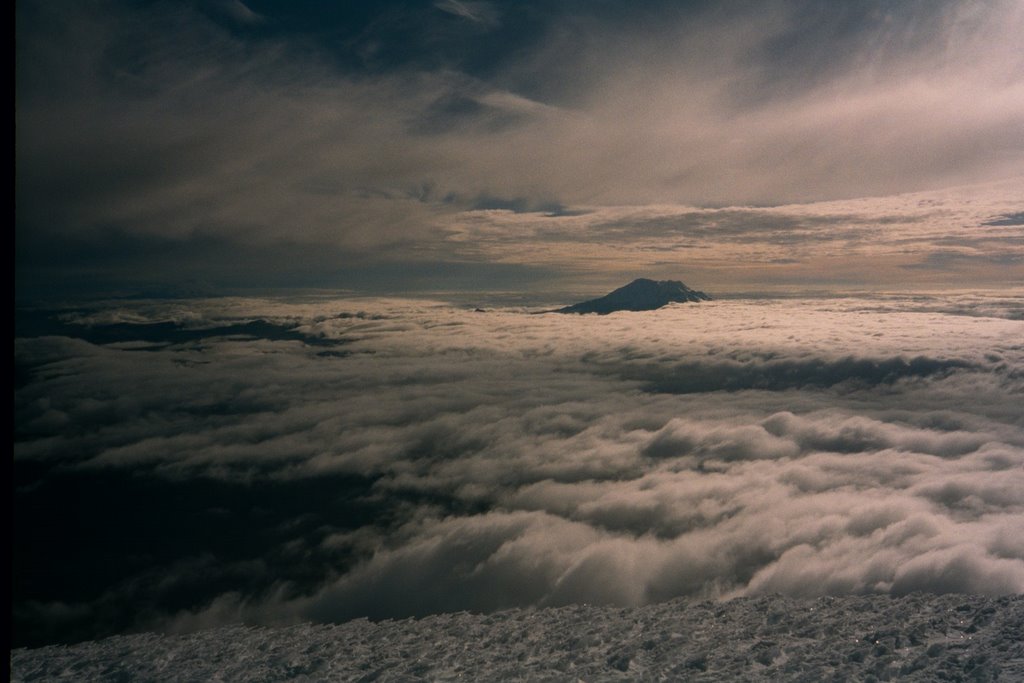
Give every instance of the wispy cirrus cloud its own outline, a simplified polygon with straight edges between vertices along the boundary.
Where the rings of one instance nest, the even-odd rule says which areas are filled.
[[[490,2],[462,0],[442,0],[434,3],[435,7],[443,11],[479,24],[487,26],[496,26],[500,20],[500,14],[496,7]]]

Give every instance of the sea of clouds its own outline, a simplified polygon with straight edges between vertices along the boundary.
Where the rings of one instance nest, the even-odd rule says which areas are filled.
[[[178,632],[237,622],[279,624],[575,604],[641,605],[681,597],[710,599],[776,593],[797,597],[926,591],[1004,595],[1024,592],[1024,296],[978,292],[969,294],[785,299],[732,299],[605,316],[567,316],[510,306],[482,310],[423,300],[302,298],[111,302],[59,310],[22,312],[15,344],[15,645],[85,639],[142,628]]]

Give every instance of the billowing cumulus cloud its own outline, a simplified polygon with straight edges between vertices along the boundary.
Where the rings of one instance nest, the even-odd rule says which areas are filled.
[[[941,296],[723,300],[606,316],[535,315],[537,309],[500,307],[481,312],[424,301],[369,299],[124,301],[53,312],[21,313],[15,358],[16,546],[27,564],[15,566],[15,619],[22,642],[46,642],[134,628],[189,629],[238,620],[279,623],[582,603],[636,605],[679,597],[723,597],[778,592],[793,595],[927,592],[1024,593],[1024,549],[1018,539],[1024,508],[1024,437],[1019,406],[1022,354],[1019,297],[1007,292]]]

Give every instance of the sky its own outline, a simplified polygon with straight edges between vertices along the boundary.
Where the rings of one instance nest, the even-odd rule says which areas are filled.
[[[772,0],[768,2],[390,1],[367,3],[99,0],[16,4],[16,291],[23,300],[103,294],[163,296],[341,288],[360,293],[605,291],[637,276],[681,279],[705,292],[990,287],[1024,283],[1024,5],[1014,0]]]

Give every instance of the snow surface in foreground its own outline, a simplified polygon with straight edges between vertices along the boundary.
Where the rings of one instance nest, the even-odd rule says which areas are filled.
[[[489,615],[443,614],[415,620],[371,622],[361,619],[337,625],[299,625],[283,628],[224,627],[181,636],[129,635],[75,645],[14,650],[11,655],[11,680],[218,680],[241,681],[324,680],[405,681],[432,680],[911,680],[1024,681],[1024,596],[989,598],[971,596],[915,594],[898,598],[883,596],[825,597],[813,601],[774,596],[699,603],[680,600],[637,608],[612,608],[583,605],[533,610],[512,610]]]

